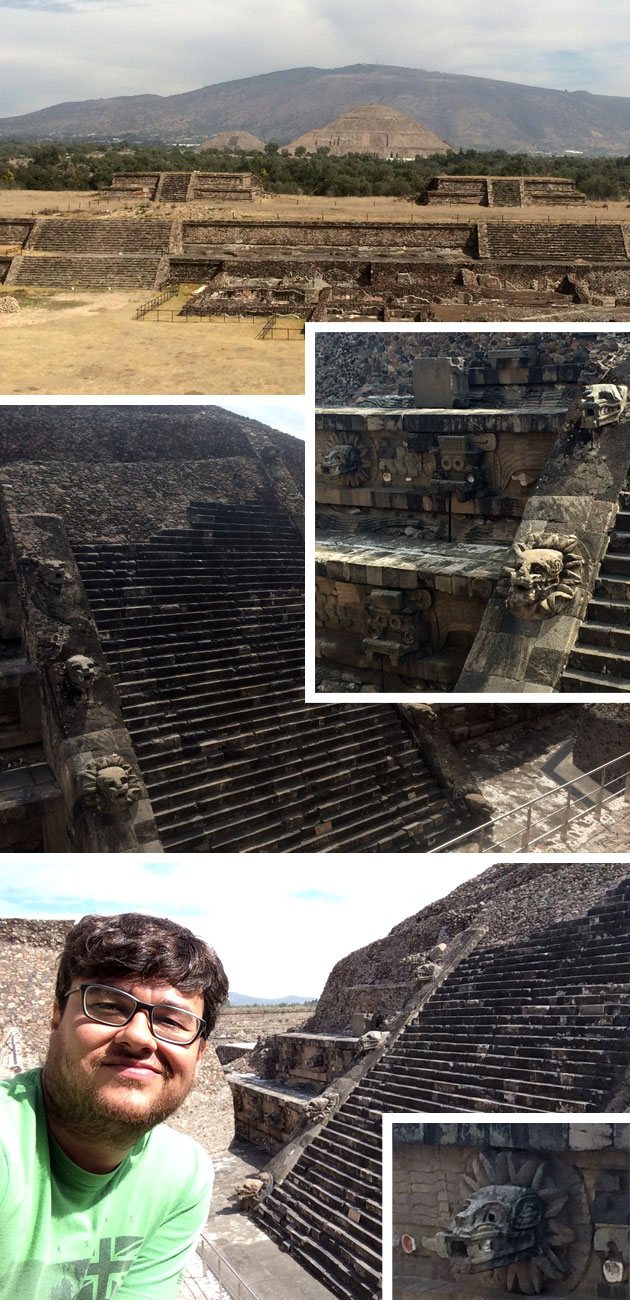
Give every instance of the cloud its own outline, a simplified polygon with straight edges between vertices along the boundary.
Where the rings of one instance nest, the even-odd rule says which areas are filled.
[[[341,854],[334,865],[311,855],[291,855],[290,861],[258,854],[255,862],[241,857],[219,861],[194,857],[164,857],[171,870],[156,875],[153,862],[126,855],[91,855],[89,863],[60,855],[49,855],[45,862],[20,862],[18,887],[15,883],[15,865],[0,859],[0,915],[78,919],[81,915],[136,910],[169,917],[189,927],[215,947],[224,963],[233,990],[265,997],[288,995],[318,996],[334,964],[351,951],[382,937],[396,924],[480,871],[479,863],[440,862],[438,872],[430,858],[425,866],[416,863],[412,872],[404,857],[388,862],[386,887],[381,876],[382,865],[373,868],[365,858]]]
[[[97,9],[125,8],[129,0],[0,0],[0,7],[21,11],[34,11],[72,13],[86,12]]]
[[[0,69],[0,114],[15,114],[73,99],[148,93],[170,94],[210,84],[295,67],[337,67],[356,63],[387,64],[509,80],[535,85],[626,96],[630,45],[622,33],[628,29],[626,0],[534,0],[526,6],[507,6],[499,0],[388,0],[300,0],[278,0],[271,23],[268,8],[256,0],[240,0],[237,6],[222,0],[182,0],[176,7],[166,0],[152,0],[150,24],[146,19],[146,4],[115,0],[0,0],[5,11]]]

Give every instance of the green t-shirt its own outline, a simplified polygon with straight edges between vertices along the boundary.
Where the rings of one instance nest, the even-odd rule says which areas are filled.
[[[86,1172],[68,1158],[48,1132],[39,1070],[32,1070],[0,1085],[0,1297],[4,1300],[146,1300],[175,1300],[188,1254],[207,1217],[213,1177],[212,1163],[197,1142],[161,1124],[139,1141],[113,1172],[103,1175]]]

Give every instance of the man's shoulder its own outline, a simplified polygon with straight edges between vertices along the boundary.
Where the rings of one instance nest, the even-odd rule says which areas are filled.
[[[41,1069],[34,1069],[22,1072],[12,1078],[0,1080],[0,1116],[19,1107],[29,1107],[34,1111],[37,1107],[40,1094],[40,1087]]]

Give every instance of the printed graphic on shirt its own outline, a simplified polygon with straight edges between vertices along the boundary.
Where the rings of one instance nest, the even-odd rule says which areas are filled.
[[[143,1237],[118,1236],[114,1238],[101,1238],[97,1255],[92,1258],[69,1261],[56,1265],[45,1264],[40,1261],[30,1261],[21,1266],[12,1282],[12,1296],[17,1300],[63,1300],[113,1300],[144,1241]]]

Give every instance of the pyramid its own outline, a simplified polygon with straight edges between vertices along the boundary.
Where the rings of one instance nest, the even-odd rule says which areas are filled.
[[[265,142],[246,130],[222,131],[203,141],[199,150],[221,150],[250,153],[255,152],[264,152]]]
[[[417,155],[424,157],[436,152],[453,151],[447,143],[416,121],[395,109],[384,105],[372,104],[354,107],[325,126],[307,132],[286,146],[287,153],[294,154],[297,148],[302,147],[309,153],[315,153],[319,149],[326,148],[331,156],[341,156],[352,153],[369,153],[385,159],[394,157],[413,158]]]

